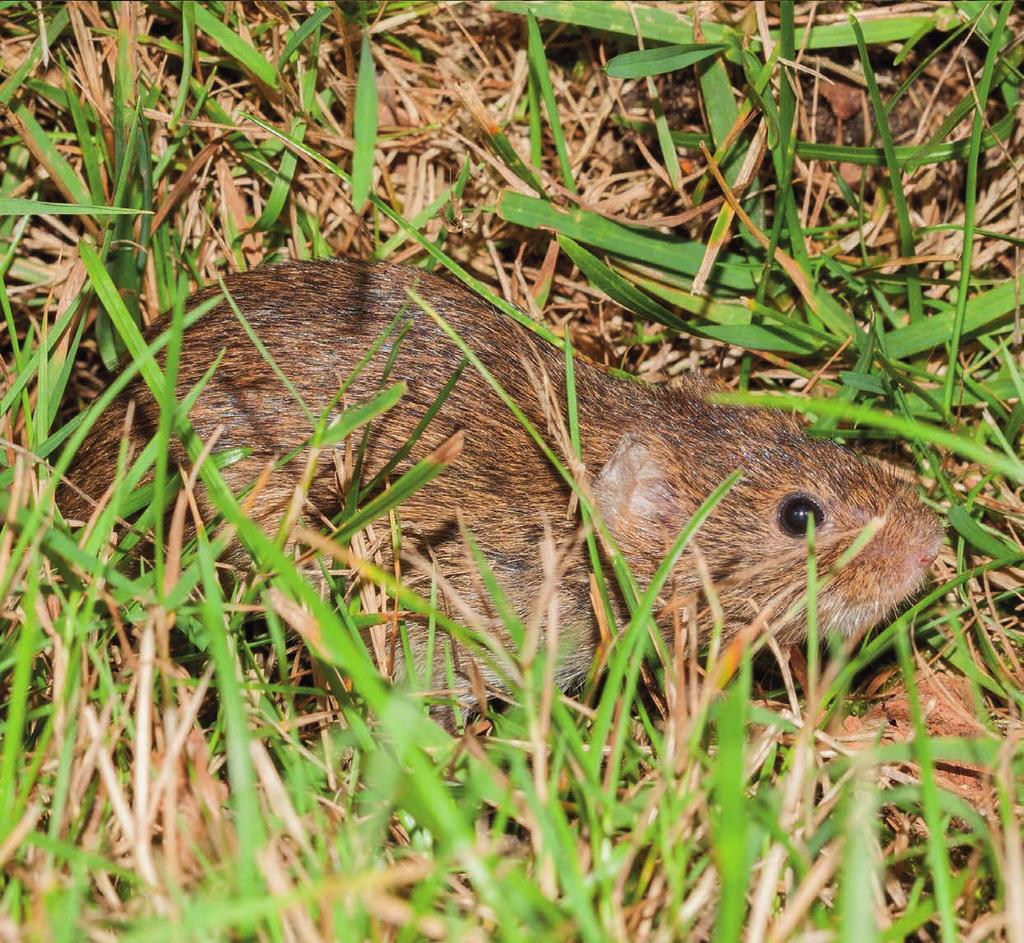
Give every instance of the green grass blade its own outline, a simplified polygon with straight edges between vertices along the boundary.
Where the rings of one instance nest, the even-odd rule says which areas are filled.
[[[705,246],[698,242],[669,237],[656,232],[613,222],[591,212],[576,208],[564,211],[550,205],[546,201],[505,190],[498,203],[498,215],[507,221],[532,228],[548,229],[579,242],[691,277],[698,271],[705,253]],[[740,256],[722,253],[708,282],[741,292],[754,289],[753,266]]]
[[[547,115],[565,187],[573,194],[578,192],[571,166],[554,91],[545,54],[543,41],[535,17],[528,13],[527,20],[528,42],[527,53],[531,74],[541,95]]]
[[[630,79],[658,75],[679,70],[698,63],[728,49],[728,43],[692,43],[638,50],[620,54],[610,59],[606,67],[607,74],[613,78]]]
[[[361,43],[356,90],[353,128],[354,142],[352,171],[353,207],[356,213],[362,213],[370,194],[377,138],[377,121],[378,109],[376,72],[368,33],[364,33]]]
[[[978,182],[978,168],[981,151],[981,137],[985,119],[984,114],[1006,23],[1012,6],[1011,0],[1004,0],[1000,7],[993,32],[989,39],[989,44],[977,90],[978,102],[973,118],[967,162],[964,201],[964,239],[956,306],[948,349],[948,357],[943,400],[947,416],[952,408],[954,393],[958,380],[961,342],[963,337],[971,275]]]
[[[206,4],[194,4],[192,12],[197,28],[208,35],[230,60],[234,61],[244,71],[272,90],[278,90],[278,77],[274,66],[258,51],[243,38],[238,30],[218,19]],[[243,11],[235,8],[235,15],[242,15]]]
[[[862,29],[856,18],[850,16],[850,24],[857,38],[859,53],[871,102],[889,173],[889,182],[899,228],[900,252],[905,259],[915,256],[914,236],[906,196],[903,185],[901,169],[897,161],[886,109],[883,104],[868,52]],[[923,316],[922,293],[917,263],[905,266],[907,296],[911,323],[921,320]]]

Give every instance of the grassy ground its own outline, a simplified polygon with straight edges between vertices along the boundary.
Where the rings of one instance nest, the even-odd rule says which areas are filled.
[[[0,259],[5,336],[0,409],[0,700],[0,939],[521,940],[1024,940],[1023,553],[1022,169],[1020,8],[968,1],[864,6],[852,23],[845,4],[405,3],[1,4]],[[948,521],[949,537],[926,595],[857,650],[742,651],[734,676],[640,658],[644,619],[622,628],[607,680],[576,700],[545,697],[543,660],[525,665],[519,708],[477,720],[451,738],[428,718],[424,699],[380,683],[357,630],[397,606],[390,593],[356,592],[342,570],[323,600],[269,541],[250,534],[261,568],[226,586],[213,575],[214,547],[158,534],[157,566],[138,575],[117,567],[116,510],[131,507],[124,478],[89,534],[52,521],[54,476],[134,327],[181,302],[195,285],[271,260],[345,253],[464,270],[570,339],[583,354],[658,382],[694,368],[718,369],[736,390],[791,395],[821,433],[844,437],[900,466]]]

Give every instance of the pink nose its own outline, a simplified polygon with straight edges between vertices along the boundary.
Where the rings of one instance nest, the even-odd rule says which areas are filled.
[[[922,569],[926,569],[931,566],[938,554],[940,547],[940,543],[936,542],[923,548],[919,547],[911,551],[911,558],[914,564]]]

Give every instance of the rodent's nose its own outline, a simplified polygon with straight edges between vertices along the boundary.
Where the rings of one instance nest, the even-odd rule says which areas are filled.
[[[927,541],[923,546],[919,545],[911,551],[911,560],[915,565],[923,570],[928,569],[936,559],[942,544],[942,537]]]

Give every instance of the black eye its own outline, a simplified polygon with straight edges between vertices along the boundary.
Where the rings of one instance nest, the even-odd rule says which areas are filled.
[[[820,527],[824,520],[824,512],[818,503],[806,494],[796,493],[786,496],[781,503],[779,509],[779,525],[786,534],[792,537],[801,538],[806,535],[809,519],[813,516],[816,530]]]

